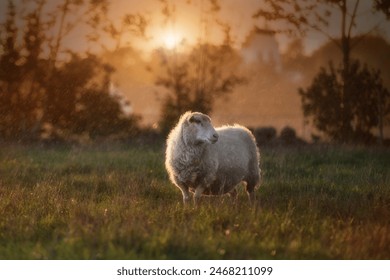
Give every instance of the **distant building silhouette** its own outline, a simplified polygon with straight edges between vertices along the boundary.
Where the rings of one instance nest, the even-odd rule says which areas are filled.
[[[281,60],[279,50],[279,45],[275,37],[276,32],[265,28],[254,27],[251,31],[247,36],[242,45],[241,52],[243,58],[245,63],[249,64],[257,62],[262,62],[266,64],[274,65],[276,70],[280,71],[282,67],[281,64]]]

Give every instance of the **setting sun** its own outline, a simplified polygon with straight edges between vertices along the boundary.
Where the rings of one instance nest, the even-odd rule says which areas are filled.
[[[180,41],[181,39],[181,37],[177,32],[169,31],[163,37],[164,46],[168,49],[174,49]]]

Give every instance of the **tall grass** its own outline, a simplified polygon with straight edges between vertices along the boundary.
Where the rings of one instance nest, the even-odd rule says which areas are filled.
[[[163,164],[164,153],[163,147],[129,146],[122,145],[91,147],[66,147],[44,148],[36,146],[11,146],[0,147],[0,259],[390,259],[390,151],[383,149],[318,147],[300,148],[278,148],[262,150],[263,183],[257,194],[260,199],[258,208],[249,208],[245,192],[240,190],[238,200],[235,204],[227,197],[205,197],[200,208],[183,207],[180,193],[168,180]]]

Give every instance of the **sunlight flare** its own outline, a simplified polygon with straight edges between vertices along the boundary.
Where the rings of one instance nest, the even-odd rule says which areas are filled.
[[[177,32],[169,31],[168,32],[164,34],[163,38],[164,46],[168,49],[172,49],[176,48],[178,44],[179,44],[181,40],[181,37]]]

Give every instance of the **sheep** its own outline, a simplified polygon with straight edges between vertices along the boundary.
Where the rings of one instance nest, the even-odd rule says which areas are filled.
[[[180,117],[180,119],[177,124],[172,130],[168,136],[167,140],[165,166],[167,170],[171,182],[181,190],[184,204],[188,203],[190,199],[190,192],[194,193],[194,204],[197,205],[201,195],[218,195],[229,194],[234,197],[236,196],[236,186],[242,181],[246,182],[246,189],[249,199],[250,204],[254,205],[255,199],[255,190],[260,182],[260,175],[261,171],[259,167],[260,155],[253,134],[246,128],[240,125],[228,126],[224,126],[216,129],[212,126],[210,117],[199,112],[187,112]]]

